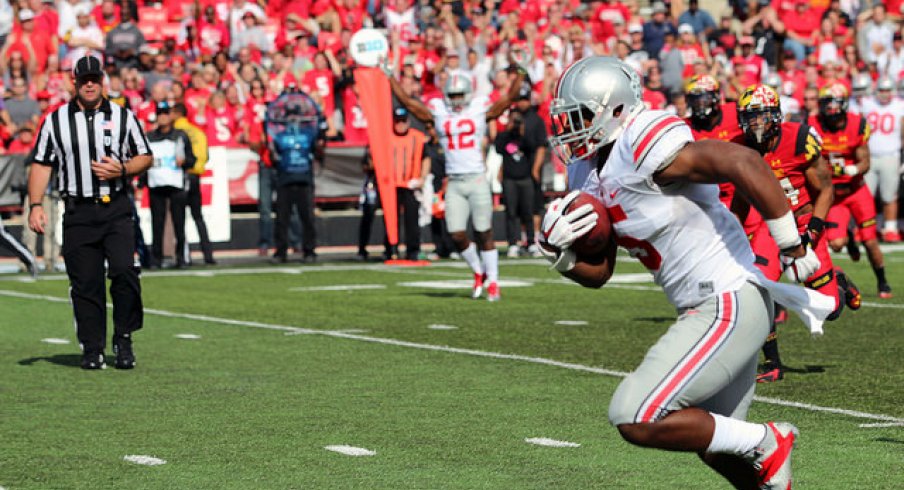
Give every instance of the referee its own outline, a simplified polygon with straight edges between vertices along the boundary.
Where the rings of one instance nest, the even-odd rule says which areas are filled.
[[[103,369],[106,328],[105,259],[111,283],[110,290],[113,306],[115,368],[126,369],[134,368],[135,360],[132,348],[132,333],[143,326],[143,310],[138,270],[133,267],[135,244],[131,203],[126,192],[130,177],[143,173],[151,166],[153,159],[145,136],[133,112],[105,99],[102,94],[104,75],[102,61],[92,56],[84,56],[76,62],[73,72],[77,94],[71,102],[60,107],[46,117],[38,136],[28,187],[30,200],[29,226],[35,233],[45,233],[46,217],[40,203],[49,181],[53,165],[58,164],[57,186],[65,204],[62,251],[70,283],[70,293],[78,339],[83,349],[81,365],[82,369]]]

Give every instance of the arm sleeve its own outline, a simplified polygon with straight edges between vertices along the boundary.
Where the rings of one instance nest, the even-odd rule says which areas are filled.
[[[679,151],[694,140],[689,127],[684,121],[677,117],[661,111],[656,111],[658,114],[648,120],[641,121],[640,117],[632,123],[626,135],[631,143],[631,149],[636,172],[650,176],[667,167],[673,160]]]
[[[180,131],[180,144],[183,148],[184,158],[183,169],[189,169],[193,168],[197,160],[192,147],[191,142],[187,135],[184,132]]]
[[[861,138],[861,145],[867,144],[871,134],[870,126],[868,125],[865,117],[860,116],[860,122],[858,130],[858,134]]]
[[[48,166],[52,166],[54,161],[53,144],[53,140],[51,134],[53,125],[51,120],[55,113],[53,113],[46,117],[40,128],[35,146],[34,159],[32,160],[36,163]]]
[[[146,136],[139,123],[137,118],[133,112],[127,110],[126,127],[126,140],[125,145],[127,150],[124,155],[124,159],[130,159],[136,156],[143,155],[151,155],[150,147]]]

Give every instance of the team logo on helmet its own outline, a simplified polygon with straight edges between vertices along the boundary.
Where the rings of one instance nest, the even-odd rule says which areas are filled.
[[[688,80],[685,85],[685,92],[688,105],[691,109],[692,117],[695,126],[709,126],[712,121],[720,114],[720,84],[715,78],[709,75],[695,75]]]
[[[740,96],[737,103],[738,113],[738,121],[748,143],[761,150],[767,150],[766,145],[770,143],[773,137],[779,133],[782,120],[779,97],[774,89],[765,85],[755,85],[747,88]]]
[[[705,75],[696,75],[687,80],[685,87],[685,93],[690,94],[704,92],[718,92],[720,89],[720,84],[713,76],[703,74]]]
[[[822,87],[818,92],[819,115],[822,120],[830,126],[836,127],[844,120],[848,108],[849,94],[847,87],[841,83],[833,82]]]

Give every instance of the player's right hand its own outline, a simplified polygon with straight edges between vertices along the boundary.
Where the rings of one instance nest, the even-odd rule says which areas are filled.
[[[558,198],[552,201],[542,221],[541,231],[544,242],[560,250],[568,249],[577,239],[591,230],[596,224],[599,217],[591,204],[586,204],[566,213],[569,206],[579,195],[581,191],[573,191],[563,198]]]
[[[821,263],[814,250],[809,246],[804,246],[805,254],[800,257],[793,257],[786,255],[781,255],[781,261],[783,265],[785,276],[790,280],[799,283],[803,282],[819,270]]]
[[[46,216],[42,206],[35,206],[30,211],[28,220],[30,229],[37,234],[44,234],[44,230],[46,225]]]

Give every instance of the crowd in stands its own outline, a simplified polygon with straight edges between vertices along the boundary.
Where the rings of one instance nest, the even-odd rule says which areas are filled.
[[[472,77],[476,94],[498,98],[509,82],[502,69],[514,62],[527,67],[533,87],[532,101],[548,124],[548,108],[558,76],[573,61],[592,54],[616,55],[637,69],[644,79],[644,99],[651,108],[667,108],[683,116],[688,112],[682,93],[683,80],[694,74],[708,73],[720,80],[726,101],[732,101],[746,85],[772,80],[790,106],[786,114],[816,110],[805,94],[835,79],[859,91],[884,75],[898,82],[904,69],[904,44],[900,22],[902,1],[836,0],[731,0],[718,12],[701,11],[697,0],[647,3],[639,0],[507,0],[495,1],[433,0],[167,0],[155,4],[123,0],[0,0],[0,88],[5,96],[0,117],[0,142],[5,152],[27,152],[43,114],[69,100],[73,89],[69,74],[73,60],[89,52],[105,58],[109,73],[106,90],[110,99],[128,105],[151,130],[158,102],[185,103],[191,122],[206,130],[210,146],[249,144],[248,128],[260,123],[266,103],[292,83],[316,97],[328,121],[328,140],[366,144],[366,123],[357,101],[348,40],[361,27],[385,28],[391,45],[391,63],[404,85],[425,99],[440,96],[441,83],[452,72]]]

